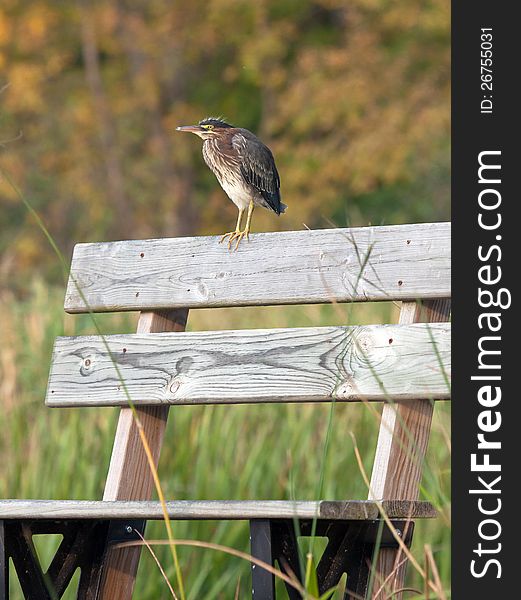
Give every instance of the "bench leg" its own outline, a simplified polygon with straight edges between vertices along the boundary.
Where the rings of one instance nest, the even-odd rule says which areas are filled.
[[[344,600],[358,600],[362,598],[366,598],[370,571],[370,564],[372,560],[374,549],[374,545],[362,544],[358,544],[351,550],[350,563],[347,572],[346,588],[344,595]]]
[[[295,576],[301,583],[304,579],[302,574],[298,543],[295,527],[295,523],[291,521],[271,521],[271,527],[272,543],[274,551],[274,558],[277,562],[281,571],[291,576]],[[302,596],[294,587],[285,582],[286,589],[290,600],[301,600]]]
[[[99,596],[104,560],[110,541],[110,535],[112,527],[108,522],[101,522],[96,524],[90,536],[85,542],[85,548],[81,564],[81,572],[77,596],[77,600],[97,600]]]
[[[289,521],[251,520],[250,525],[251,555],[273,566],[277,562],[282,572],[296,576],[298,580],[302,581],[297,539],[293,522]],[[275,577],[271,574],[257,565],[252,565],[252,595],[255,600],[271,600],[275,598]],[[293,586],[285,583],[288,595],[290,600],[301,600],[302,596]]]
[[[0,600],[7,600],[9,595],[9,561],[6,546],[5,525],[4,521],[0,520]]]
[[[408,563],[407,558],[403,551],[398,547],[384,547],[379,550],[378,555],[374,559],[374,569],[376,573],[370,600],[383,600],[391,596],[396,597],[397,600],[401,600],[403,594],[398,591],[404,587],[405,580]],[[408,549],[411,547],[414,530],[414,522],[407,522],[403,527],[399,528],[402,532],[404,542]]]
[[[98,600],[105,556],[111,544],[139,539],[136,530],[142,533],[145,522],[129,520],[114,522],[84,519],[85,520],[58,520],[48,521],[40,520],[0,521],[0,600],[7,599],[9,595],[8,584],[8,560],[12,559],[24,597],[30,600],[57,600],[62,597],[77,569],[81,571],[77,595],[78,600]],[[39,534],[61,534],[63,538],[46,572],[42,568],[33,541],[33,536]]]
[[[250,521],[250,530],[251,552],[252,556],[259,559],[270,565],[274,564],[271,529],[271,524],[269,520],[260,519]],[[275,584],[273,575],[258,565],[252,564],[252,598],[255,600],[275,600]]]
[[[301,521],[296,532],[294,522],[290,520],[250,520],[251,555],[273,566],[277,563],[281,571],[296,576],[300,583],[304,581],[299,554],[297,535],[305,537],[312,535],[328,538],[328,542],[316,569],[320,595],[337,586],[344,573],[347,573],[347,581],[343,600],[361,600],[367,598],[369,578],[375,557],[375,548],[378,544],[379,554],[397,551],[398,545],[388,527],[381,522],[375,521],[319,521],[314,528],[312,521]],[[275,596],[275,577],[257,565],[252,565],[252,584],[253,600],[273,600]],[[413,522],[393,521],[393,526],[403,532],[403,541],[410,547],[414,526]],[[289,600],[301,600],[302,596],[294,587],[286,584]],[[373,586],[373,595],[379,583],[377,577]]]
[[[103,500],[117,500],[147,500],[151,498],[154,488],[154,483],[139,431],[130,408],[121,408]],[[109,548],[104,561],[102,580],[100,592],[100,600],[131,600],[141,552],[141,546],[121,548]],[[154,459],[157,468],[169,411],[169,406],[149,406],[135,408]],[[154,333],[170,331],[184,331],[188,313],[187,308],[152,312],[142,312],[139,319],[137,333]]]
[[[429,400],[407,400],[409,401],[385,404],[383,408],[380,428],[370,485],[369,499],[417,500],[422,475],[423,464],[430,433],[433,410],[433,403]],[[392,595],[395,600],[402,600],[403,594],[401,590],[405,581],[406,562],[400,550],[386,549],[379,553],[375,566],[378,577],[372,593],[372,600],[384,600]],[[400,314],[400,324],[427,322],[435,323],[448,321],[450,316],[451,299],[433,299],[420,302],[403,302]],[[382,582],[386,582],[385,589],[381,587]]]
[[[365,597],[370,561],[374,545],[365,541],[367,533],[367,525],[363,523],[352,523],[348,525],[341,523],[332,523],[324,533],[328,538],[328,543],[317,567],[317,577],[319,584],[319,593],[323,594],[338,584],[343,574],[347,572],[347,581],[344,599],[349,600]]]
[[[32,531],[29,523],[19,522],[15,522],[8,525],[9,533],[7,542],[8,546],[8,552],[12,560],[17,573],[19,582],[25,598],[37,598],[43,600],[52,600],[53,596],[49,590],[49,583],[46,579],[42,571],[32,539]]]

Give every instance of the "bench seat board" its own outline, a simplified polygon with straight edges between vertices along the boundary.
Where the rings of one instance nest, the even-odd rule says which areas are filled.
[[[135,405],[227,403],[340,401],[395,401],[413,399],[449,399],[448,379],[450,375],[450,323],[334,327],[120,335],[101,337],[56,338],[46,400],[50,407],[127,405],[126,389]]]
[[[257,519],[289,519],[294,518],[309,519],[318,518],[325,519],[356,520],[377,519],[381,516],[377,503],[369,501],[219,501],[175,501],[166,503],[169,517],[176,520],[217,519],[242,520]],[[162,505],[156,501],[92,501],[12,500],[2,500],[0,504],[0,519],[132,519],[163,520]],[[434,518],[438,514],[429,502],[385,501],[381,505],[389,518]]]
[[[75,247],[65,302],[65,311],[73,313],[89,312],[87,306],[94,312],[136,310],[153,310],[178,307],[185,308],[394,300],[408,300],[450,297],[450,222],[342,229],[310,230],[255,234],[234,253],[218,242],[219,237],[194,237],[79,244]]]

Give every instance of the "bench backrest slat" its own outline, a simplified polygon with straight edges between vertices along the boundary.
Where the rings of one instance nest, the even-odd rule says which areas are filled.
[[[47,393],[47,404],[51,406],[82,406],[127,405],[127,397],[114,365],[114,360],[133,402],[137,404],[169,404],[330,401],[335,398],[344,401],[376,401],[418,399],[447,399],[450,392],[447,382],[450,372],[450,324],[414,324],[228,331],[123,335],[107,336],[104,341],[97,337],[57,338]]]
[[[72,313],[113,311],[150,310],[177,307],[209,307],[366,301],[430,299],[450,297],[450,223],[422,224],[256,234],[249,243],[242,243],[237,252],[229,251],[214,237],[199,237],[79,244],[75,248],[65,302],[65,310]]]

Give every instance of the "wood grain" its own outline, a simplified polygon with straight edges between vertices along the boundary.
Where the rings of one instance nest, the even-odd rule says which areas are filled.
[[[371,481],[369,499],[417,500],[424,461],[429,439],[433,410],[433,403],[427,400],[417,399],[406,403],[387,404],[383,407],[381,423]],[[401,550],[381,549],[376,566],[380,583],[392,574],[385,588],[378,594],[379,584],[374,587],[373,600],[384,600],[394,591],[402,588],[405,577],[406,564],[397,566],[403,558]],[[423,321],[440,323],[448,320],[450,313],[450,299],[416,303],[403,303],[400,317],[400,324],[408,324]],[[396,599],[400,600],[402,594],[396,594]]]
[[[153,479],[135,418],[130,408],[121,408],[104,495],[104,501],[129,500],[149,500],[153,491]],[[131,599],[141,551],[140,546],[130,548],[111,548],[106,555],[100,594],[101,600],[127,600]],[[158,463],[168,416],[168,405],[137,407],[136,414],[151,450],[156,468]],[[147,333],[155,336],[159,332],[180,332],[185,330],[188,313],[187,309],[177,309],[169,311],[141,313],[137,328],[138,334]]]
[[[168,515],[172,520],[203,520],[207,519],[246,520],[259,518],[288,519],[294,518],[309,519],[317,518],[336,520],[372,520],[381,518],[377,503],[369,501],[253,501],[243,500],[205,501],[175,501],[166,503]],[[90,501],[4,500],[0,502],[0,519],[132,519],[163,520],[163,515],[160,503],[151,501]],[[390,501],[382,503],[389,518],[395,519],[420,518],[433,518],[438,514],[429,502]]]
[[[450,374],[450,324],[416,325],[390,325],[226,331],[196,333],[116,335],[105,338],[112,353],[107,352],[105,343],[98,337],[58,338],[55,345],[46,401],[49,406],[99,406],[128,404],[125,389],[115,370],[114,361],[134,404],[164,404],[279,402],[348,401],[378,401],[422,398],[447,399],[450,395],[445,376]]]
[[[65,300],[65,310],[72,313],[87,312],[86,303],[94,311],[153,310],[169,307],[205,307],[316,303],[450,297],[450,222],[406,225],[254,234],[249,243],[241,244],[237,252],[231,252],[218,243],[219,237],[199,237],[141,240],[76,245]]]

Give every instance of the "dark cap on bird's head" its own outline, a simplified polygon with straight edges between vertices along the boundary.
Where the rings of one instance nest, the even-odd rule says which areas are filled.
[[[234,128],[234,126],[225,122],[222,118],[210,117],[202,120],[196,125],[182,126],[176,128],[177,131],[193,133],[204,139],[208,137],[212,137],[219,134],[224,130]]]

